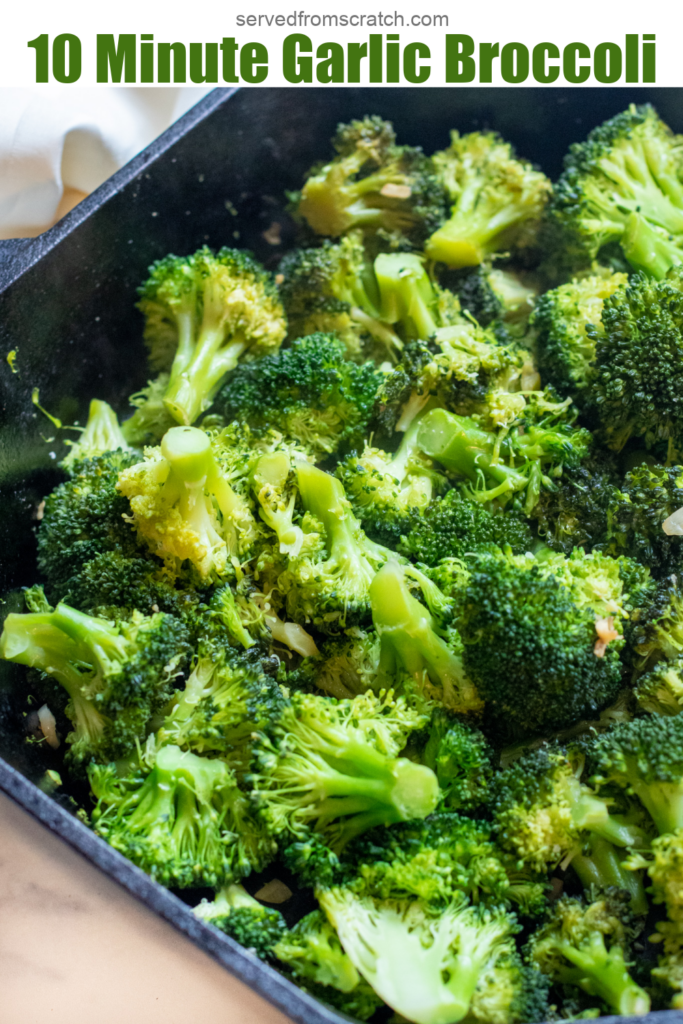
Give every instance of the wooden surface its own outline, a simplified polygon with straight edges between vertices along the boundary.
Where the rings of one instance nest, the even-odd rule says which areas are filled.
[[[273,1008],[47,830],[5,796],[0,793],[0,1024],[199,1024],[290,1024],[289,1020]]]

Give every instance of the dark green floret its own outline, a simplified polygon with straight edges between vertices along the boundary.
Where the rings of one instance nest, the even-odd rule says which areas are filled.
[[[214,900],[210,901],[205,899],[194,909],[194,913],[199,919],[216,927],[264,960],[272,955],[274,948],[283,938],[287,931],[284,919],[278,910],[264,906],[246,892],[242,885],[232,883],[219,890]]]
[[[429,737],[421,758],[435,773],[438,779],[444,806],[451,810],[469,813],[487,804],[488,789],[494,773],[495,761],[494,751],[480,730],[439,709],[434,714],[429,726]]]
[[[660,578],[679,571],[683,552],[682,541],[675,525],[671,526],[672,533],[665,532],[663,524],[683,506],[683,467],[679,465],[670,466],[652,465],[644,463],[627,473],[621,488],[615,492],[609,507],[608,520],[609,549],[618,554],[626,554],[649,568],[655,577]]]
[[[273,428],[308,447],[318,455],[334,452],[340,445],[363,441],[378,388],[383,378],[371,362],[360,365],[347,360],[342,342],[330,335],[315,334],[298,340],[280,353],[240,367],[228,379],[217,401],[217,406],[227,418],[245,419],[251,427],[263,430]]]

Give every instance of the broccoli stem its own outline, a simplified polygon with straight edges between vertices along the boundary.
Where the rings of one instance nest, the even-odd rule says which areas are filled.
[[[631,896],[631,908],[635,914],[641,915],[647,913],[648,905],[643,883],[639,875],[623,866],[625,855],[610,842],[593,835],[590,840],[590,848],[588,853],[581,852],[572,857],[571,864],[585,889],[589,892],[592,886],[602,890],[612,887],[628,891]]]
[[[457,207],[449,220],[429,238],[425,250],[427,257],[456,268],[480,265],[488,255],[496,251],[501,234],[522,220],[525,212],[519,205],[511,204],[498,210],[490,217],[484,203],[479,209],[474,209],[478,194],[477,187],[471,187],[469,197],[466,190],[458,200]]]
[[[438,326],[433,317],[430,308],[434,301],[433,289],[420,257],[414,254],[380,254],[376,259],[374,267],[381,298],[382,318],[390,323],[400,322],[408,334],[426,340],[434,335]]]
[[[427,679],[441,691],[443,704],[455,711],[468,711],[480,705],[475,689],[465,674],[461,660],[435,632],[432,617],[424,606],[412,596],[406,584],[404,573],[398,564],[389,562],[375,576],[370,587],[370,598],[374,625],[381,639],[380,671],[393,679],[401,668],[420,685]]]
[[[236,333],[226,345],[226,322],[233,314],[222,289],[208,282],[203,293],[204,302],[202,323],[195,344],[188,344],[187,333],[183,344],[179,344],[172,368],[164,403],[176,421],[182,424],[192,424],[210,403],[226,373],[233,369],[247,346],[247,341]]]
[[[598,932],[593,934],[588,944],[579,948],[565,942],[558,943],[558,949],[570,963],[574,964],[576,969],[568,968],[560,972],[561,980],[571,984],[576,984],[589,994],[596,996],[608,1004],[617,1014],[625,1016],[647,1014],[650,1008],[650,1001],[647,995],[630,977],[624,961],[623,951],[617,945],[607,951],[602,934]]]
[[[441,409],[436,409],[427,413],[421,421],[417,437],[417,445],[424,453],[440,462],[447,469],[466,477],[476,485],[484,477],[496,485],[486,492],[476,487],[472,496],[480,500],[490,500],[505,493],[524,490],[529,483],[528,477],[497,459],[495,451],[496,436],[480,429],[471,419],[453,414]]]
[[[683,255],[677,245],[654,230],[645,218],[634,212],[627,220],[621,243],[624,254],[633,268],[642,271],[658,280],[664,279],[672,266],[680,264],[683,260]]]
[[[638,776],[637,770],[632,773],[633,777],[631,782],[632,790],[650,814],[660,834],[672,833],[683,827],[683,786],[678,782],[645,782]]]

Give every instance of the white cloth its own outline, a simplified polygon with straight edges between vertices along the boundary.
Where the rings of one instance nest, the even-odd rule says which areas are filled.
[[[89,193],[142,149],[210,90],[203,88],[153,88],[131,87],[110,88],[44,87],[0,88],[0,238],[8,238],[31,228],[33,233],[54,221],[65,187]]]

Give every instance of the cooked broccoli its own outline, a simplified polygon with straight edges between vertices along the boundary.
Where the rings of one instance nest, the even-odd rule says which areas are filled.
[[[394,546],[402,534],[425,510],[436,493],[447,485],[445,478],[434,469],[431,461],[423,456],[416,442],[419,423],[419,416],[404,434],[397,451],[393,455],[367,444],[361,454],[353,454],[337,465],[336,474],[343,483],[345,491],[355,513],[370,536],[383,543]]]
[[[628,275],[597,266],[591,267],[591,273],[575,277],[569,282],[547,292],[537,299],[530,323],[536,332],[536,348],[539,368],[544,380],[553,385],[561,395],[582,395],[586,391],[596,353],[596,338],[605,335],[601,317],[604,301],[628,283]],[[587,325],[592,325],[593,331],[587,332]]]
[[[637,674],[647,671],[662,659],[673,661],[683,654],[683,597],[680,592],[676,574],[657,582],[653,593],[646,595],[650,598],[640,610],[631,637]]]
[[[622,681],[619,656],[621,621],[628,617],[620,561],[596,554],[586,555],[579,549],[569,561],[557,556],[537,560],[531,557],[487,553],[477,556],[464,598],[458,626],[464,639],[464,668],[486,702],[487,713],[498,726],[512,735],[521,730],[524,735],[565,728],[609,705],[616,697]]]
[[[494,752],[485,737],[477,728],[456,718],[439,708],[434,714],[429,726],[429,737],[422,755],[423,761],[435,772],[440,788],[444,805],[450,809],[467,813],[486,805],[488,789],[494,770]]]
[[[311,829],[324,833],[334,851],[342,848],[350,839],[376,825],[424,817],[435,809],[438,799],[438,784],[432,770],[398,756],[411,732],[425,725],[425,716],[391,693],[378,697],[369,693],[344,701],[294,692],[280,714],[273,716],[254,740],[254,772],[250,778],[255,804],[273,834],[304,838]]]
[[[592,746],[591,755],[595,783],[599,786],[615,786],[635,795],[651,816],[659,833],[671,833],[683,827],[683,716],[648,715],[616,726],[598,737]]]
[[[253,429],[260,430],[274,428],[308,448],[319,457],[336,451],[339,446],[361,441],[366,432],[377,391],[383,378],[372,363],[357,364],[346,360],[342,342],[328,334],[314,334],[294,342],[291,347],[279,353],[240,367],[229,377],[216,403],[226,417],[246,420]]]
[[[178,423],[191,424],[209,407],[225,375],[236,366],[240,358],[254,359],[277,350],[286,333],[284,314],[272,278],[248,253],[224,247],[216,254],[204,247],[189,257],[168,256],[149,267],[149,277],[139,290],[140,300],[138,305],[146,320],[144,335],[155,367],[171,371],[163,400],[166,408]]]
[[[308,536],[313,546],[304,546],[300,554],[288,560],[287,570],[279,573],[277,585],[286,595],[286,608],[291,618],[300,623],[312,622],[323,631],[333,633],[369,617],[369,587],[378,567],[391,553],[366,538],[352,512],[340,481],[308,463],[299,462],[296,468],[300,500],[308,516],[302,525],[311,531]]]
[[[610,509],[619,492],[620,479],[614,463],[614,457],[600,450],[592,449],[579,465],[563,467],[561,479],[554,481],[554,489],[543,489],[532,512],[538,534],[548,546],[569,555],[573,549],[579,547],[589,550],[606,546]]]
[[[318,655],[308,658],[287,677],[287,683],[304,687],[311,685],[338,699],[351,698],[368,690],[379,691],[378,671],[380,654],[380,642],[376,634],[355,628],[349,631],[349,635],[333,636],[326,639],[320,646]]]
[[[444,906],[463,892],[475,903],[483,902],[491,905],[515,903],[515,884],[506,871],[510,860],[492,841],[490,824],[453,813],[436,812],[425,820],[401,823],[385,828],[374,829],[353,841],[342,854],[341,861],[345,884],[356,893],[380,899],[404,899],[416,897],[429,904]],[[544,886],[537,882],[537,888],[541,898]]]
[[[174,427],[166,433],[159,448],[147,450],[145,460],[120,473],[117,484],[118,491],[129,499],[131,514],[128,518],[137,527],[138,534],[154,554],[163,559],[169,571],[178,574],[187,559],[204,581],[225,575],[250,558],[256,535],[256,523],[245,499],[236,493],[224,477],[213,453],[209,436],[202,430],[192,427]]]
[[[295,977],[304,979],[348,993],[354,990],[362,981],[356,968],[344,951],[333,927],[319,909],[303,917],[292,930],[281,936],[273,951],[278,960],[286,964]]]
[[[78,574],[88,562],[100,555],[116,554],[125,557],[139,556],[141,552],[134,533],[123,517],[129,510],[127,501],[115,490],[119,472],[137,463],[140,456],[118,450],[76,463],[69,479],[61,484],[47,496],[37,535],[38,566],[47,581],[48,597],[54,602],[66,597],[72,578]]]
[[[532,937],[528,947],[528,955],[533,965],[546,974],[557,984],[577,986],[606,1005],[609,1011],[624,1016],[647,1014],[650,1008],[650,997],[628,974],[628,959],[632,940],[637,931],[626,903],[618,892],[609,892],[588,901],[564,896],[556,902],[547,919]]]
[[[189,654],[188,633],[183,623],[172,616],[161,613],[146,617],[134,611],[130,620],[114,623],[87,615],[60,602],[54,610],[7,615],[0,641],[0,658],[43,671],[62,685],[69,695],[66,711],[75,728],[67,738],[73,763],[92,760],[105,761],[123,757],[135,749],[136,743],[144,740],[151,719],[168,701]]]
[[[512,146],[494,133],[473,132],[462,136],[456,131],[452,131],[450,148],[434,155],[433,162],[453,204],[449,219],[426,242],[425,250],[427,257],[454,267],[475,266],[494,254],[513,248],[529,247],[535,243],[541,215],[551,190],[551,183],[542,173],[515,156]]]
[[[194,909],[194,914],[201,920],[215,926],[261,958],[265,959],[273,954],[275,946],[281,942],[287,931],[286,925],[281,913],[275,909],[264,906],[246,892],[241,884],[231,883],[219,890],[214,900],[210,901],[204,899]]]
[[[455,487],[441,498],[435,498],[424,510],[420,509],[412,514],[406,526],[406,531],[397,545],[398,553],[430,566],[436,566],[444,558],[463,558],[469,553],[479,551],[492,545],[502,548],[509,547],[514,554],[522,554],[533,549],[534,540],[528,525],[521,514],[512,509],[503,513],[490,511],[478,503],[463,497]]]
[[[533,511],[543,488],[554,490],[554,478],[560,475],[565,465],[574,466],[579,464],[588,451],[591,436],[583,428],[573,427],[567,419],[567,405],[539,392],[529,407],[496,430],[483,429],[474,418],[456,415],[443,409],[434,409],[421,419],[416,439],[417,447],[450,472],[466,482],[463,493],[472,500],[490,502],[495,500],[521,508],[528,515]]]
[[[463,668],[462,647],[458,633],[451,629],[448,639],[444,639],[432,614],[412,595],[405,572],[397,562],[388,562],[375,576],[370,586],[370,596],[374,626],[380,639],[379,677],[382,681],[393,686],[409,680],[430,699],[437,700],[452,711],[463,712],[479,712],[482,707],[482,701]]]
[[[683,709],[683,654],[672,661],[659,661],[654,668],[639,679],[635,692],[636,698],[640,707],[645,711],[653,714],[673,716],[679,714]]]
[[[139,447],[158,444],[166,431],[176,425],[176,421],[164,404],[164,399],[169,379],[168,373],[161,373],[156,379],[149,381],[146,387],[130,396],[129,402],[135,409],[132,415],[121,424],[121,431],[128,444]]]
[[[627,473],[621,488],[614,491],[608,512],[608,533],[609,549],[617,554],[625,554],[648,567],[658,579],[680,570],[683,553],[676,519],[670,525],[668,521],[683,505],[683,466],[649,465],[644,462]]]
[[[339,125],[332,143],[337,155],[328,163],[312,169],[298,197],[298,212],[318,235],[337,237],[357,228],[371,234],[381,233],[396,245],[419,245],[441,222],[446,212],[447,194],[434,173],[432,163],[417,147],[397,146],[392,125],[376,116]]]
[[[353,231],[336,243],[326,240],[320,248],[298,249],[284,256],[279,266],[280,290],[288,321],[288,332],[291,340],[320,332],[336,334],[342,342],[347,356],[356,359],[369,347],[385,357],[394,357],[403,347],[403,341],[382,316],[378,286],[371,260],[364,247],[362,233]]]
[[[77,443],[69,440],[65,442],[71,449],[61,463],[62,468],[71,473],[75,466],[83,460],[119,450],[130,451],[130,446],[123,434],[115,412],[106,402],[93,399],[90,404],[87,425],[82,429]]]
[[[521,758],[491,779],[491,804],[495,834],[499,842],[524,864],[539,872],[571,863],[585,889],[615,886],[628,892],[635,912],[644,913],[647,907],[641,878],[624,867],[625,847],[643,847],[648,838],[635,813],[610,814],[610,801],[597,796],[580,778],[584,763],[583,755],[547,746]]]
[[[188,887],[204,885],[218,887],[263,869],[274,857],[277,847],[258,821],[251,815],[247,796],[241,792],[229,767],[222,760],[196,756],[173,745],[164,745],[156,752],[153,767],[133,766],[127,775],[119,776],[114,765],[91,766],[89,772],[90,783],[97,802],[92,818],[95,830],[113,846],[162,884]]]
[[[677,239],[683,231],[683,191],[681,163],[681,142],[660,119],[652,106],[631,107],[592,130],[585,142],[573,144],[565,161],[565,169],[556,186],[548,210],[551,256],[549,263],[557,269],[581,269],[590,265],[604,247],[617,242],[632,267],[656,278],[663,278],[670,267],[683,261]]]
[[[666,280],[654,281],[641,274],[633,275],[627,287],[618,290],[604,302],[601,333],[595,332],[596,356],[589,391],[590,400],[596,404],[610,448],[621,450],[630,437],[642,437],[649,448],[658,441],[669,442],[670,452],[683,438],[683,418],[679,409],[679,397],[683,383],[678,367],[683,363],[683,269],[674,269]],[[593,336],[593,328],[589,326],[586,333]]]
[[[381,998],[400,1015],[419,1024],[441,1024],[459,1021],[471,1013],[474,1018],[497,1024],[526,1020],[521,997],[525,976],[515,951],[513,937],[518,928],[515,918],[505,912],[471,905],[461,898],[439,911],[432,910],[421,901],[380,901],[357,896],[348,888],[333,888],[319,893],[320,904],[336,929],[345,952]]]

